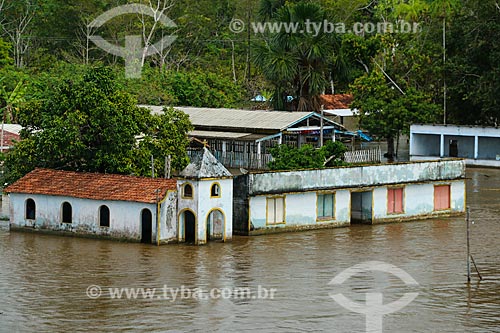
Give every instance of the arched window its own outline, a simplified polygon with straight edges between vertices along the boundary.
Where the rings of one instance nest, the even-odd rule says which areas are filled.
[[[186,198],[193,198],[193,187],[189,184],[185,184],[183,188],[183,197]]]
[[[110,225],[110,211],[108,207],[104,205],[99,208],[99,226],[102,227],[109,227]]]
[[[70,203],[66,202],[65,201],[62,205],[62,223],[72,223],[72,207]]]
[[[28,199],[26,200],[25,213],[25,218],[31,220],[35,220],[36,214],[36,205],[33,199]]]
[[[214,183],[211,188],[211,197],[220,197],[221,195],[221,189],[219,184],[218,183]]]

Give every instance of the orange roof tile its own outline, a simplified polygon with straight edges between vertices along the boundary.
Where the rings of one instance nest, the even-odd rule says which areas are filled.
[[[321,102],[323,103],[324,107],[325,111],[326,110],[349,109],[353,101],[353,96],[350,94],[338,94],[334,95],[321,95]]]
[[[9,193],[40,194],[44,195],[65,196],[85,199],[115,201],[126,201],[148,203],[155,203],[157,198],[157,189],[161,189],[158,195],[159,198],[164,198],[168,190],[176,190],[177,181],[172,179],[156,179],[121,175],[90,173],[84,173],[46,169],[35,169],[16,182],[4,189],[4,192]]]

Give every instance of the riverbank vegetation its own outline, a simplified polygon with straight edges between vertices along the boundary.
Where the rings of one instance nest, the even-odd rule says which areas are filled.
[[[271,149],[271,154],[273,159],[269,164],[270,170],[277,170],[282,171],[289,170],[312,169],[319,169],[327,167],[347,166],[349,164],[343,161],[344,154],[347,150],[346,146],[342,143],[337,141],[337,142],[328,141],[323,147],[316,149],[313,145],[309,144],[303,145],[299,148],[286,145],[280,145]]]
[[[134,1],[88,0],[30,0],[0,1],[0,105],[6,121],[44,129],[66,112],[70,124],[60,143],[62,147],[71,143],[70,136],[81,132],[80,107],[68,106],[53,96],[76,89],[92,90],[84,78],[89,75],[89,67],[104,68],[114,90],[105,100],[131,110],[133,103],[176,106],[270,108],[281,110],[319,110],[319,94],[352,93],[360,113],[361,126],[376,136],[386,138],[390,143],[413,122],[432,122],[479,125],[498,125],[500,116],[499,101],[500,48],[497,39],[500,32],[500,11],[495,1],[415,0],[410,1],[326,0],[309,1],[305,0],[138,0]],[[153,56],[141,58],[142,77],[134,79],[125,78],[124,59],[99,49],[91,40],[91,36],[101,36],[112,44],[124,46],[126,36],[140,35],[144,46],[150,46],[167,35],[176,35],[176,41]],[[143,4],[172,19],[177,27],[164,27],[152,18],[136,15],[122,15],[97,28],[90,24],[98,15],[117,6],[134,2]],[[87,171],[132,172],[134,163],[126,153],[115,160],[104,163],[106,153],[92,163],[74,162]],[[298,23],[298,32],[254,32],[255,22]],[[371,31],[369,24],[355,33],[349,32],[358,22],[399,27],[405,22],[418,29],[403,33]],[[132,111],[124,124],[128,141],[142,123],[135,117],[144,117]],[[324,27],[325,22],[342,23],[347,29],[342,33],[333,33]],[[29,162],[36,154],[29,153],[17,177],[38,163]],[[236,33],[232,22],[237,19],[246,27],[243,33]],[[62,150],[52,157],[68,154],[68,158],[80,157],[79,153]],[[319,31],[309,31],[308,22],[324,23]],[[266,96],[268,105],[250,101],[257,95]],[[83,140],[78,142],[83,152],[87,143]],[[113,149],[122,149],[121,143],[115,142]],[[40,110],[55,112],[48,117]],[[47,152],[59,148],[48,145]],[[146,169],[133,171],[144,175]],[[29,140],[23,146],[36,143]],[[98,154],[90,149],[86,154]],[[100,85],[100,79],[91,84]]]

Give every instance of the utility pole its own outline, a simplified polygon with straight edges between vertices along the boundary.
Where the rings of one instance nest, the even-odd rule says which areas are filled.
[[[323,120],[324,114],[324,105],[321,105],[321,111],[320,128],[320,147],[323,147],[324,131],[324,124]]]
[[[447,92],[446,71],[446,67],[445,69],[446,63],[446,12],[445,15],[443,19],[443,79],[444,85],[443,102],[443,106],[444,116],[443,118],[445,126],[447,123]]]
[[[152,174],[152,178],[155,178],[155,174],[154,161],[154,157],[155,156],[151,155],[151,166]]]

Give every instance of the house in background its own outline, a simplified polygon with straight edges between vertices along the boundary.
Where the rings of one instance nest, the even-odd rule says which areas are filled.
[[[339,123],[350,131],[355,131],[359,129],[359,121],[357,117],[359,113],[356,109],[351,109],[351,105],[354,99],[352,94],[336,94],[334,95],[322,95],[320,96],[324,109],[324,114],[330,118],[334,121]]]
[[[410,159],[415,161],[453,157],[465,158],[467,165],[500,167],[500,128],[496,127],[466,126],[444,125],[422,125],[416,124],[411,126],[410,131]]]
[[[0,151],[2,152],[7,151],[13,147],[15,141],[19,141],[20,139],[20,133],[23,127],[21,125],[15,124],[3,124],[2,127],[2,133],[0,133],[1,138],[0,139],[1,143],[0,144]]]
[[[199,244],[203,244],[209,241],[219,240],[226,241],[232,239],[233,195],[233,175],[209,152],[206,147],[192,155],[191,162],[180,174],[178,181],[178,220],[178,241]]]
[[[323,122],[324,140],[332,139],[336,132],[344,132],[345,128],[334,121],[314,112],[257,111],[232,109],[221,109],[182,107],[175,107],[188,115],[194,127],[193,131],[188,136],[207,142],[216,158],[227,167],[236,168],[260,169],[265,168],[271,159],[270,148],[274,147],[279,144],[285,144],[296,147],[308,143],[318,146],[319,142],[322,118]],[[145,106],[158,115],[163,112],[163,107],[155,106]]]
[[[465,164],[463,160],[445,160],[439,161],[394,164],[280,172],[252,173],[234,178],[233,228],[234,234],[253,235],[274,232],[339,227],[359,223],[373,224],[378,223],[395,222],[439,216],[459,215],[465,213]]]

